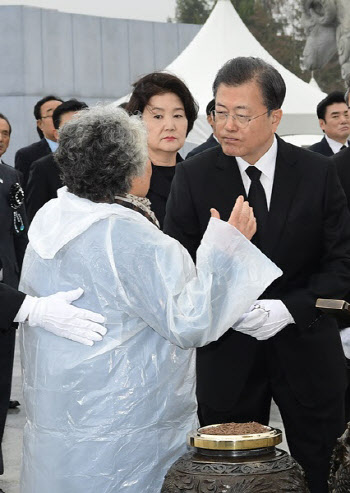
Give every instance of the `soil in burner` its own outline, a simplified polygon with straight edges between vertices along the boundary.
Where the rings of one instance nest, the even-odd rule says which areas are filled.
[[[201,433],[212,435],[244,435],[260,433],[264,433],[268,431],[266,427],[257,422],[253,422],[239,423],[232,422],[230,423],[224,423],[217,426],[207,427],[203,428]]]

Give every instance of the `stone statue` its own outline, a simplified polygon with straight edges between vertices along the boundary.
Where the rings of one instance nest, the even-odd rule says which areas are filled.
[[[306,31],[307,37],[302,60],[304,67],[311,70],[322,68],[337,52],[338,54],[343,80],[350,72],[350,4],[349,0],[302,0],[303,14],[302,23]]]
[[[350,423],[348,423],[347,428],[342,436],[338,440],[333,452],[329,480],[329,493],[348,493],[350,490]]]

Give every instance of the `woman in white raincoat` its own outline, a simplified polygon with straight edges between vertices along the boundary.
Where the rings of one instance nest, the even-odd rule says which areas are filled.
[[[21,493],[156,493],[160,491],[163,477],[171,463],[185,451],[185,434],[197,425],[195,390],[195,354],[193,348],[217,339],[242,315],[272,281],[282,273],[244,235],[250,238],[255,230],[255,221],[247,204],[240,198],[228,224],[216,218],[212,218],[197,254],[197,269],[184,247],[161,232],[145,198],[149,186],[150,168],[147,158],[146,132],[140,119],[110,105],[84,110],[62,128],[57,158],[67,188],[59,189],[58,198],[46,204],[36,215],[29,231],[30,242],[24,262],[21,287],[28,294],[40,296],[77,286],[84,288],[84,295],[76,304],[103,314],[106,318],[107,335],[92,347],[86,347],[35,329],[22,332],[22,358],[27,419],[24,431],[24,447],[21,483]]]

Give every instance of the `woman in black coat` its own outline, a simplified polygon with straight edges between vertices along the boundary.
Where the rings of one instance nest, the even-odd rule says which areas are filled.
[[[165,215],[166,204],[175,170],[176,163],[182,161],[181,155],[177,152],[183,147],[186,137],[193,127],[198,111],[198,106],[189,90],[182,80],[171,74],[163,72],[154,72],[143,77],[134,84],[134,89],[126,109],[131,113],[141,113],[148,131],[148,151],[152,166],[152,176],[149,191],[147,197],[151,203],[151,207],[157,218],[162,229]]]

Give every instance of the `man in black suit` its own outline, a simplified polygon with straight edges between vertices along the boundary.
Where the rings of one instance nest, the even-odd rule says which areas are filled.
[[[335,164],[340,181],[345,193],[349,209],[350,209],[350,147],[349,147],[339,152],[332,157],[332,160]],[[346,420],[350,422],[350,332],[349,323],[342,320],[339,321],[339,326],[342,330],[341,335],[343,341],[345,353],[347,357],[348,377],[348,385],[345,402],[346,404]],[[350,107],[350,86],[346,91],[344,100],[347,106]],[[350,300],[350,295],[349,292],[345,299]]]
[[[350,132],[350,115],[344,99],[344,93],[339,91],[332,92],[317,105],[317,114],[320,126],[324,133],[324,136],[321,141],[316,143],[309,147],[308,149],[326,156],[332,156],[348,145],[348,139]]]
[[[53,112],[63,101],[59,98],[53,95],[49,95],[38,101],[34,107],[34,115],[37,122],[37,130],[41,140],[30,145],[22,148],[17,151],[15,157],[15,168],[23,174],[23,188],[26,189],[31,164],[38,159],[53,152],[57,148],[57,144],[52,119]]]
[[[0,114],[0,281],[12,287],[17,288],[21,266],[27,242],[27,224],[23,201],[23,194],[20,184],[20,177],[17,171],[3,162],[2,157],[6,151],[10,142],[11,128],[10,122],[4,115]],[[7,412],[10,400],[13,361],[15,342],[15,331],[9,331],[1,335],[0,353],[0,448],[4,429]],[[0,449],[0,475],[3,471],[2,454]],[[0,324],[0,330],[4,327]]]
[[[350,150],[349,146],[333,156],[332,161],[335,163],[340,180],[347,198],[348,204],[350,209]],[[348,80],[349,87],[346,92],[344,97],[344,101],[346,105],[350,111],[350,79]]]
[[[54,153],[51,153],[33,162],[30,168],[29,177],[26,190],[26,209],[29,222],[31,222],[37,211],[47,202],[53,198],[57,198],[57,189],[63,186],[59,173],[59,169],[54,160]],[[79,111],[88,107],[85,103],[75,99],[71,99],[61,104],[54,110],[52,118],[54,129],[54,135],[57,143],[59,139],[59,128],[68,121]]]
[[[282,113],[281,107],[285,94],[285,85],[281,76],[272,66],[257,58],[238,57],[226,63],[219,71],[214,82],[216,133],[221,145],[178,164],[167,206],[164,231],[179,240],[194,257],[209,220],[208,210],[213,207],[226,219],[238,195],[248,196],[257,220],[257,232],[253,240],[285,273],[266,290],[258,302],[261,312],[268,312],[267,322],[261,321],[261,341],[231,329],[221,339],[197,351],[197,394],[201,424],[255,420],[268,425],[272,396],[281,412],[291,453],[304,467],[311,493],[328,493],[327,480],[331,453],[337,437],[344,431],[344,395],[346,383],[345,361],[336,321],[314,308],[317,297],[340,297],[347,292],[350,281],[350,217],[345,198],[334,168],[327,158],[287,143],[275,135]],[[242,324],[250,318],[249,312]]]
[[[207,120],[213,131],[212,133],[204,143],[198,146],[193,149],[187,154],[186,159],[206,150],[212,147],[220,145],[215,136],[215,122],[212,117],[211,113],[215,106],[215,99],[212,99],[207,105],[206,110]]]

